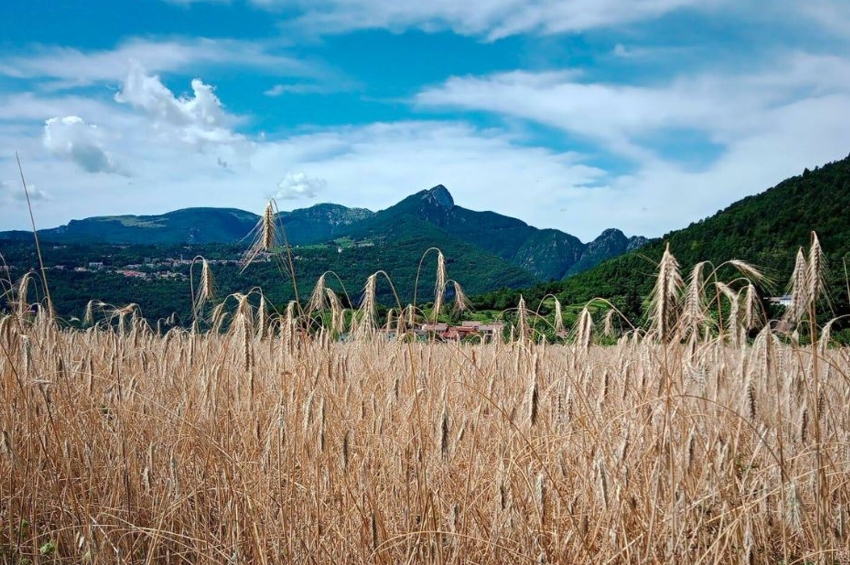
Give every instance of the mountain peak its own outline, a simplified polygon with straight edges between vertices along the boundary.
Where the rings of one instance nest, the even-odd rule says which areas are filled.
[[[430,189],[426,190],[422,196],[422,199],[442,207],[449,209],[454,208],[454,201],[452,196],[448,190],[444,185],[440,184]]]
[[[627,239],[623,232],[616,228],[607,228],[593,241],[598,242],[614,239],[620,239],[625,240]]]

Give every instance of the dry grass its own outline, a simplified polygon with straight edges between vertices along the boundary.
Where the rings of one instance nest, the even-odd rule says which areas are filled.
[[[809,322],[810,346],[778,336],[768,323],[750,344],[744,330],[759,326],[753,287],[748,280],[724,283],[699,265],[686,287],[671,254],[662,261],[649,334],[633,329],[615,346],[595,346],[595,323],[585,307],[568,344],[536,344],[525,300],[519,302],[512,342],[470,345],[390,341],[376,333],[374,291],[381,271],[368,279],[351,343],[330,339],[345,326],[345,313],[336,294],[322,283],[310,300],[307,313],[331,310],[330,327],[307,336],[295,301],[277,318],[253,309],[247,295],[233,295],[212,310],[212,331],[153,331],[132,307],[110,311],[111,321],[85,331],[59,330],[46,309],[32,319],[25,303],[26,281],[18,287],[19,309],[0,319],[0,563],[695,563],[848,563],[847,515],[850,504],[850,350],[828,346],[830,324],[819,330],[813,323],[819,284],[819,246],[807,262],[801,252],[794,315]],[[729,318],[712,327],[708,307],[722,298],[729,304]],[[399,328],[411,327],[417,316],[415,304],[395,310]],[[436,299],[446,290],[445,267],[439,252]],[[613,331],[613,309],[603,321],[606,336]],[[749,265],[732,265],[747,276]]]
[[[675,562],[684,563],[847,561],[846,517],[850,500],[850,390],[847,350],[828,350],[819,361],[821,395],[813,407],[811,350],[778,344],[770,334],[753,347],[732,348],[716,341],[696,347],[642,343],[611,347],[502,345],[464,346],[369,341],[346,343],[275,336],[260,339],[245,319],[228,335],[173,332],[159,338],[137,321],[122,337],[113,331],[59,332],[44,319],[25,326],[10,316],[0,325],[2,392],[2,493],[0,546],[8,563],[25,557],[46,562],[361,563]],[[824,484],[818,484],[812,415],[818,414]],[[814,511],[820,505],[829,525],[822,540]],[[57,548],[49,558],[38,555],[51,540]]]

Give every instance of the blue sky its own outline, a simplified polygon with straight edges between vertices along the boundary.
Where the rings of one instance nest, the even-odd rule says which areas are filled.
[[[230,206],[259,212],[271,196],[286,210],[328,201],[380,210],[414,192],[443,182],[461,206],[513,215],[535,226],[560,228],[587,241],[609,226],[652,237],[686,225],[803,170],[850,154],[850,7],[845,0],[774,1],[692,0],[435,0],[159,0],[65,2],[34,0],[0,6],[0,230],[29,227],[14,152],[20,153],[40,228],[91,215],[162,212],[189,206]]]

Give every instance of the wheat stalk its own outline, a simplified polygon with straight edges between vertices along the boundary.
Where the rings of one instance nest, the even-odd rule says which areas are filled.
[[[756,289],[752,283],[749,282],[744,292],[744,315],[743,322],[745,329],[750,330],[759,329],[763,322],[763,315],[760,298]]]
[[[576,326],[576,342],[581,350],[586,351],[589,349],[592,343],[594,322],[593,321],[592,316],[587,306],[585,306],[581,311]]]
[[[437,264],[435,288],[435,297],[433,309],[433,317],[435,324],[437,320],[442,308],[445,293],[446,283],[446,273],[445,258],[441,250],[437,250]]]
[[[673,336],[673,327],[677,319],[679,294],[684,285],[677,261],[670,251],[668,243],[661,259],[651,301],[651,320],[653,329],[659,339],[663,342],[669,342]]]
[[[369,335],[373,334],[376,328],[376,308],[377,304],[376,299],[377,279],[378,273],[374,273],[368,277],[363,292],[357,318],[358,324],[358,330],[361,335]]]
[[[469,308],[469,302],[467,297],[463,289],[460,284],[456,281],[452,281],[453,287],[454,287],[455,297],[453,308],[453,311],[460,314],[468,310]]]
[[[553,329],[556,334],[564,330],[564,326],[563,319],[562,306],[560,302],[556,296],[554,299],[554,325]]]
[[[345,329],[345,318],[344,309],[339,298],[333,290],[329,288],[325,288],[325,292],[327,301],[330,306],[332,318],[331,327],[332,332],[336,334],[342,333]]]
[[[791,305],[786,311],[786,318],[792,322],[797,323],[801,320],[806,313],[808,306],[811,287],[808,280],[812,271],[810,270],[801,246],[798,250],[795,260],[795,264],[791,278]]]
[[[307,308],[309,312],[318,311],[322,311],[326,309],[328,305],[326,292],[327,288],[326,283],[326,273],[323,273],[318,279],[310,297]]]
[[[703,277],[705,268],[708,263],[704,261],[696,264],[693,268],[690,274],[686,290],[682,314],[680,321],[680,331],[683,337],[698,337],[702,326],[707,321],[706,308],[706,303],[704,291],[704,281]]]
[[[243,271],[263,252],[270,252],[278,245],[279,237],[279,232],[275,218],[275,209],[273,201],[269,201],[265,209],[253,231],[254,235],[254,239],[251,245],[243,255],[242,261],[243,267]]]
[[[29,312],[30,306],[27,301],[29,284],[32,279],[32,274],[28,272],[20,279],[17,289],[17,305],[18,309],[17,313],[18,319],[22,322],[26,319]]]
[[[517,308],[517,340],[521,343],[525,343],[528,339],[528,313],[524,297],[521,294],[520,297]]]

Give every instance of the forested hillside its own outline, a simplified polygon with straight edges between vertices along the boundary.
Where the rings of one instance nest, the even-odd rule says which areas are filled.
[[[548,293],[556,294],[564,303],[581,303],[596,297],[610,298],[633,318],[642,315],[642,299],[649,294],[654,282],[655,267],[667,243],[685,272],[700,261],[709,260],[716,266],[731,259],[744,260],[762,268],[772,281],[772,285],[762,285],[763,294],[782,294],[786,288],[798,249],[809,245],[812,230],[817,233],[828,260],[832,306],[838,313],[846,309],[848,300],[845,281],[844,261],[850,262],[850,157],[787,179],[762,193],[742,199],[710,217],[652,240],[640,249],[604,262],[592,269],[556,283],[540,284],[525,290],[495,292],[474,298],[479,308],[497,307],[515,303],[521,293],[533,302]]]

